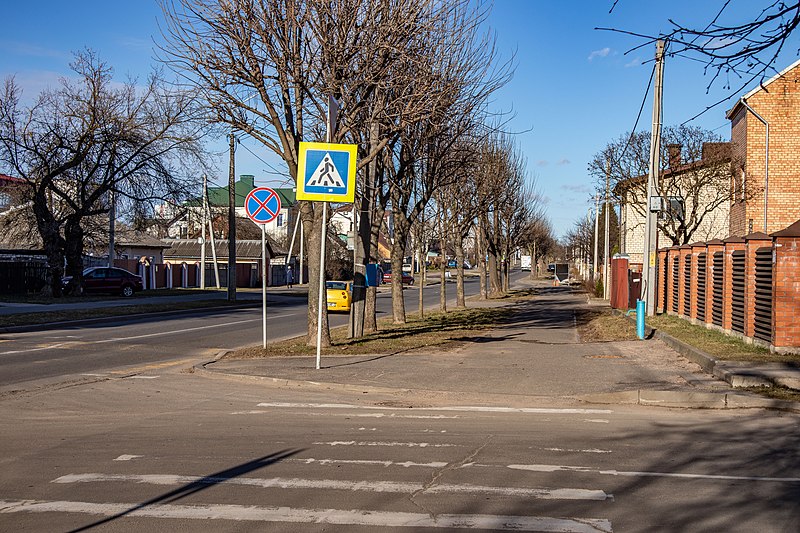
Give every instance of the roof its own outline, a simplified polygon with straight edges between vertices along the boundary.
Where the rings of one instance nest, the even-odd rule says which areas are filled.
[[[0,173],[0,184],[21,184],[25,182],[23,179],[7,175]]]
[[[794,223],[786,228],[777,232],[770,234],[774,237],[800,237],[800,219]]]
[[[171,244],[165,244],[162,240],[141,231],[118,231],[115,237],[115,246],[133,248],[169,248]]]
[[[235,182],[234,188],[235,192],[235,207],[244,207],[244,202],[249,192],[256,188],[255,181],[255,177],[251,175],[241,175],[239,180]],[[227,185],[222,187],[208,187],[209,206],[213,207],[227,207],[229,204],[229,189]],[[282,207],[288,207],[292,205],[296,202],[296,193],[294,188],[273,188],[280,198]],[[186,202],[186,205],[193,206],[199,206],[201,202],[201,197],[196,197]]]
[[[742,107],[742,100],[747,100],[759,92],[765,89],[771,84],[784,76],[792,70],[800,66],[800,59],[799,59],[790,65],[765,82],[761,83],[753,89],[740,98],[726,114],[726,118],[730,119],[737,113],[739,108]]]
[[[201,244],[193,239],[163,239],[163,242],[170,247],[165,249],[163,254],[165,261],[174,258],[200,259],[201,255]],[[261,240],[236,240],[236,251],[237,259],[257,259],[261,257]],[[228,256],[228,239],[215,239],[216,253],[218,258]],[[277,245],[267,237],[267,252],[270,258],[285,254],[282,250],[278,250],[281,254],[276,253]],[[211,258],[211,253],[210,246],[206,246],[206,256]]]

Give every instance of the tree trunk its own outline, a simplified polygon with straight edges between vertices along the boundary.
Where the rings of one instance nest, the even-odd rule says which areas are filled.
[[[441,203],[440,202],[439,217],[440,249],[440,289],[439,294],[440,300],[439,304],[441,313],[447,313],[446,290],[447,257],[446,250],[446,234],[444,226],[444,211],[441,207]]]
[[[457,308],[466,308],[464,290],[464,261],[465,259],[464,254],[463,239],[460,235],[456,237],[455,249],[457,265],[456,304]]]
[[[310,202],[305,201],[301,202],[301,212],[306,242],[309,250],[308,259],[308,305],[307,316],[308,324],[306,346],[316,346],[318,305],[322,305],[322,333],[320,343],[321,347],[329,347],[331,344],[327,310],[326,290],[322,290],[322,302],[319,301],[319,278],[321,262],[320,257],[320,249],[322,234],[322,208],[321,204],[314,205]]]
[[[402,277],[402,266],[404,246],[404,240],[398,234],[397,226],[395,226],[395,239],[391,250],[392,288],[392,302],[393,322],[396,324],[406,324],[406,316],[404,304]]]
[[[45,286],[43,290],[43,294],[57,298],[62,296],[62,285],[61,280],[64,274],[64,254],[65,240],[60,234],[58,222],[54,218],[48,207],[46,195],[42,192],[34,193],[33,209],[37,224],[37,228],[43,243],[43,247],[48,260],[48,267]]]
[[[477,265],[479,270],[480,290],[480,299],[485,300],[488,296],[487,262],[485,257],[487,256],[483,227],[480,227],[476,233],[477,235],[477,246],[478,250]]]

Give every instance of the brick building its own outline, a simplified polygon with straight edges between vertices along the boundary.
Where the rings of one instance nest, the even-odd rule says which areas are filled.
[[[730,231],[732,235],[744,235],[759,231],[769,234],[787,227],[800,218],[800,59],[755,89],[745,94],[727,114],[731,124],[731,139],[733,146],[732,163],[735,197],[730,209]],[[748,106],[769,124],[769,145],[766,147],[766,126],[746,107]],[[765,167],[767,147],[769,152],[768,167],[768,188]],[[766,228],[764,223],[765,201],[766,194]]]

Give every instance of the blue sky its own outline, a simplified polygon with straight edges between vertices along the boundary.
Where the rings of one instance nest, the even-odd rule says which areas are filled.
[[[668,17],[692,25],[711,19],[722,0],[674,0],[668,3],[645,0],[620,0],[612,13],[608,14],[614,0],[528,0],[496,0],[488,23],[497,33],[498,52],[503,59],[515,54],[516,71],[513,80],[494,97],[492,108],[515,113],[509,128],[518,133],[519,144],[528,161],[528,169],[546,199],[546,210],[558,236],[564,235],[578,218],[586,215],[595,185],[586,170],[589,160],[609,142],[632,128],[652,70],[653,45],[625,54],[642,42],[632,37],[593,28],[605,26],[652,34],[669,30]],[[130,75],[144,78],[154,63],[153,40],[161,38],[158,23],[161,13],[156,1],[114,2],[90,0],[71,2],[40,0],[36,2],[16,2],[4,9],[4,28],[0,40],[0,75],[14,75],[29,97],[67,73],[71,52],[89,46],[114,67],[118,79]],[[675,57],[665,63],[664,124],[680,124],[727,94],[720,82],[707,94],[708,76],[704,76],[702,63]],[[244,148],[237,152],[237,174],[255,174],[257,185],[280,185],[266,166]],[[724,115],[730,104],[722,104],[691,123],[729,137],[730,127]],[[732,13],[752,13],[754,1],[734,0]],[[217,175],[209,178],[220,185],[227,180],[227,159],[220,159]],[[652,101],[649,96],[638,129],[650,129]],[[796,40],[777,65],[779,70],[796,60]],[[277,159],[254,143],[243,140],[246,147],[271,163]],[[225,145],[222,138],[213,148],[222,150]],[[737,11],[737,4],[749,9]]]

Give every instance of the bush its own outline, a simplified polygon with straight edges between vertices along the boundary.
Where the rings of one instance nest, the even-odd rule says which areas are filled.
[[[597,298],[602,298],[604,295],[604,291],[603,282],[601,278],[598,278],[595,283],[594,292],[594,296]]]

